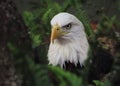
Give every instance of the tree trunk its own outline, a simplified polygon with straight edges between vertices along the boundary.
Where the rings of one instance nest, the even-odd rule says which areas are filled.
[[[25,49],[29,49],[31,48],[30,41],[29,37],[27,33],[27,29],[21,17],[16,8],[14,3],[12,2],[14,1],[8,0],[0,0],[0,86],[20,86],[21,82],[21,81],[16,72],[15,63],[14,65],[13,57],[16,56],[16,57],[22,54],[23,56],[28,51]],[[19,52],[17,52],[17,50],[14,50],[13,46],[17,48],[18,49],[19,49]],[[11,50],[10,48],[11,46]]]
[[[1,44],[5,42],[6,41],[2,39],[0,45],[0,86],[18,86],[18,83],[17,78],[18,78],[16,74],[15,75],[15,70],[14,66],[12,62],[12,59],[9,52],[8,51],[6,47],[6,44]]]

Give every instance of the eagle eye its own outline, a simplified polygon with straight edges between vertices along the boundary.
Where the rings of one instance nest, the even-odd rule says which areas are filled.
[[[71,27],[71,23],[68,24],[64,26],[62,26],[66,29],[70,29]]]

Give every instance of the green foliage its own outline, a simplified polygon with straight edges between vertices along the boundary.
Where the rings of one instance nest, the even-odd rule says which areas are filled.
[[[110,18],[105,15],[102,15],[101,19],[98,25],[97,32],[96,31],[95,34],[90,25],[89,17],[88,19],[86,12],[82,9],[82,4],[83,0],[67,0],[62,3],[57,3],[56,1],[52,0],[40,0],[39,3],[35,3],[31,2],[30,7],[31,5],[31,11],[24,11],[23,16],[25,23],[28,28],[28,32],[30,37],[32,41],[32,46],[33,50],[32,53],[35,49],[35,55],[27,56],[27,54],[23,55],[21,55],[19,56],[24,58],[17,59],[16,63],[17,63],[18,70],[21,74],[22,79],[23,81],[23,85],[26,86],[71,86],[89,86],[89,83],[87,83],[87,74],[90,68],[89,63],[89,62],[93,56],[92,54],[94,49],[95,48],[99,46],[106,49],[110,49],[109,47],[104,44],[105,45],[101,45],[98,40],[99,37],[103,36],[110,37],[114,37],[109,39],[115,39],[115,40],[118,44],[118,41],[120,37],[116,35],[116,31],[113,30],[113,26],[116,21],[116,16],[114,16]],[[89,56],[90,58],[85,65],[86,67],[81,76],[76,76],[76,75],[64,70],[57,67],[52,67],[47,65],[47,54],[49,42],[50,30],[50,21],[52,17],[56,14],[60,12],[69,12],[73,14],[83,22],[85,29],[86,32],[90,43],[90,47],[91,47]],[[108,79],[103,82],[97,80],[92,81],[98,86],[111,86],[111,82],[109,82],[109,78],[106,78]],[[9,43],[8,44],[9,49],[15,53],[12,54],[16,55],[19,51],[13,44]],[[117,66],[113,67],[113,69],[117,70],[120,66],[119,64],[118,66],[118,58],[117,59],[115,63]],[[36,57],[35,57],[37,54],[37,60],[40,60],[39,64],[35,62]],[[120,57],[120,53],[117,50],[118,54],[114,56],[119,57]],[[48,74],[52,72],[53,74],[53,76],[52,77]],[[59,81],[58,82],[57,85],[53,85],[55,84],[54,81]],[[53,79],[53,82],[52,80],[50,79]],[[18,69],[21,68],[23,69]],[[54,77],[54,79],[52,78],[53,77]]]
[[[70,72],[62,70],[61,68],[57,67],[50,67],[52,66],[49,67],[51,71],[52,70],[54,72],[58,79],[60,84],[57,86],[84,86],[82,85],[83,83],[83,82],[81,78],[76,76],[76,75],[70,73]]]
[[[35,16],[30,12],[25,11],[24,13],[24,17],[23,15],[26,25],[29,26],[29,32],[27,33],[29,33],[33,43],[32,44],[33,48],[34,48],[40,45],[41,41],[41,35],[38,30],[39,28],[39,24],[36,24],[35,21]]]
[[[106,81],[103,82],[98,80],[94,80],[93,82],[97,85],[95,86],[111,86],[110,82],[106,80]]]
[[[46,65],[39,65],[34,63],[32,59],[28,58],[30,59],[27,59],[28,63],[28,66],[31,72],[32,77],[33,75],[33,81],[34,79],[35,86],[41,86],[39,85],[45,86],[49,86],[47,85],[52,86],[53,86],[51,82],[50,84],[50,81],[48,77],[48,70]]]
[[[29,71],[28,73],[30,77],[28,77],[32,79],[29,79],[33,81],[29,83],[29,80],[28,82],[24,82],[29,84],[27,84],[25,85],[32,86],[40,86],[38,85],[42,86],[40,85],[44,86],[49,86],[47,85],[52,86],[53,86],[54,83],[50,82],[51,80],[49,79],[52,79],[52,77],[57,77],[55,78],[54,79],[58,81],[58,82],[57,86],[83,86],[83,82],[82,78],[75,75],[67,71],[65,71],[62,69],[58,67],[55,67],[44,65],[35,64],[32,59],[28,58],[26,60],[27,62],[25,63],[29,66],[27,66],[29,70]],[[49,73],[53,73],[54,74],[53,76],[49,76]],[[31,83],[33,84],[30,84]]]

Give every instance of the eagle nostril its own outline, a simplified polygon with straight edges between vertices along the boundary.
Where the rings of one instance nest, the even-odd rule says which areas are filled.
[[[58,28],[55,30],[60,30]]]

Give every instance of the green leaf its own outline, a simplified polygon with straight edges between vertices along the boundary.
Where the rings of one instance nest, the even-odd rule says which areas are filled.
[[[30,25],[34,18],[33,14],[31,12],[27,11],[26,10],[23,14],[23,17],[26,24],[28,27]]]
[[[42,18],[42,19],[45,23],[47,19],[48,21],[49,16],[52,11],[52,9],[50,7],[44,14]]]
[[[73,74],[67,71],[65,71],[62,69],[58,67],[49,67],[50,69],[51,70],[55,73],[61,83],[60,86],[64,85],[67,86],[68,86],[69,83],[71,86],[82,86],[83,82],[81,78],[76,76],[76,75]]]
[[[41,35],[39,34],[35,34],[37,35],[33,35],[32,40],[33,38],[33,48],[34,48],[38,46],[39,46],[42,41],[41,39]]]
[[[93,80],[94,83],[98,86],[104,86],[104,83],[97,80]]]

